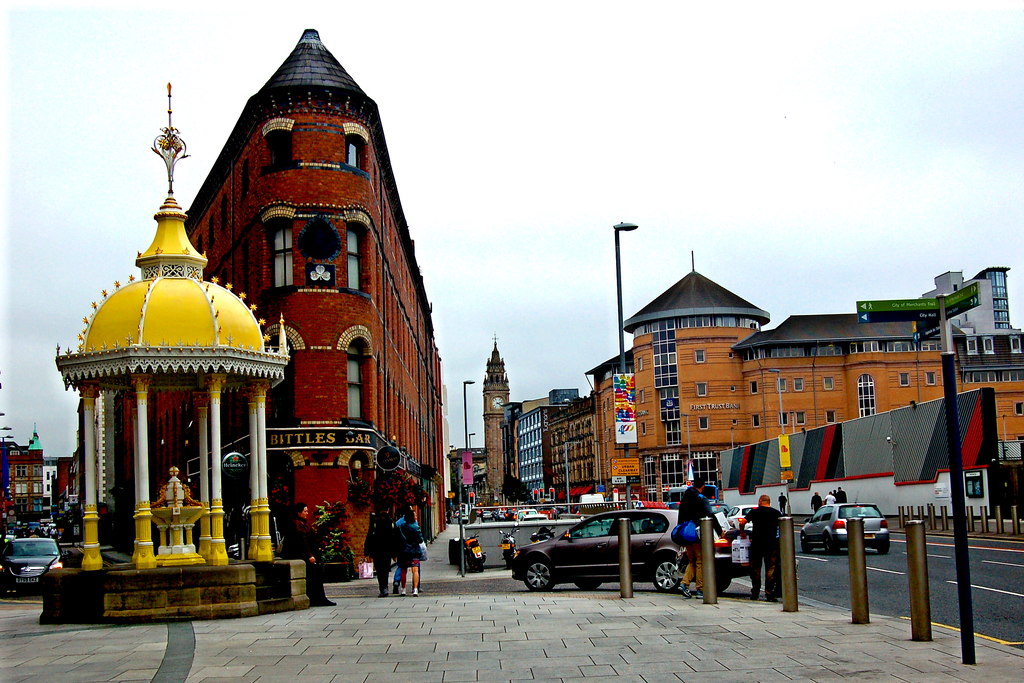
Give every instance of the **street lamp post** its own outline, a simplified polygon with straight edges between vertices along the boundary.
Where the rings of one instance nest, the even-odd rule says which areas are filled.
[[[785,413],[783,407],[783,398],[781,388],[781,369],[769,368],[769,373],[775,373],[776,377],[776,384],[779,402],[779,418],[780,434],[786,434],[785,430],[784,417],[788,423],[788,417]],[[786,503],[786,507],[791,507],[789,501],[789,480],[784,481]],[[784,509],[780,511],[785,515],[788,511]]]
[[[619,374],[626,374],[624,343],[622,289],[621,274],[620,241],[619,232],[633,231],[637,229],[638,225],[631,223],[621,222],[614,226],[615,261],[616,269],[617,300],[619,349]],[[631,504],[630,485],[626,483],[626,495],[627,507]],[[628,458],[629,450],[629,444],[623,444],[623,456]]]
[[[459,540],[460,546],[459,550],[460,564],[460,576],[465,577],[465,551],[464,526],[462,512],[462,492],[463,480],[462,476],[463,466],[460,461],[458,484],[457,483],[458,499]],[[463,384],[464,432],[465,438],[464,442],[471,455],[468,427],[468,421],[467,398],[466,390],[468,385],[475,384],[474,380],[465,380]]]

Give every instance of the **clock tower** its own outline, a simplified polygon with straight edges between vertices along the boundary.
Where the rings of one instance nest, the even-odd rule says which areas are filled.
[[[487,481],[486,490],[481,498],[488,503],[498,502],[505,473],[502,443],[501,424],[504,412],[504,406],[509,400],[509,385],[504,362],[499,353],[495,339],[494,346],[486,367],[486,372],[482,387],[483,399],[484,444],[486,452]]]

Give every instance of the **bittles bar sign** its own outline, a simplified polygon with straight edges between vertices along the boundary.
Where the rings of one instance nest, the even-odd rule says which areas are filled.
[[[353,448],[358,449],[377,450],[386,444],[376,432],[363,428],[267,428],[267,450],[292,450]]]

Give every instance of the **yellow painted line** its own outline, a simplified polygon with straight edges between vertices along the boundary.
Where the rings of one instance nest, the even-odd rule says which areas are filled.
[[[974,636],[999,644],[1011,646],[1024,645],[1024,641],[1020,642],[1008,641],[985,635],[975,632]],[[937,622],[931,622],[932,625],[937,627],[946,629],[957,632],[961,632],[960,628],[954,626],[942,624]],[[911,618],[907,616],[902,616],[899,618],[906,620],[910,620]]]

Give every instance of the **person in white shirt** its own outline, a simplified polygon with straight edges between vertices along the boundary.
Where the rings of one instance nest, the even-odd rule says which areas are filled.
[[[829,492],[825,499],[825,505],[833,505],[837,502],[833,492]]]

